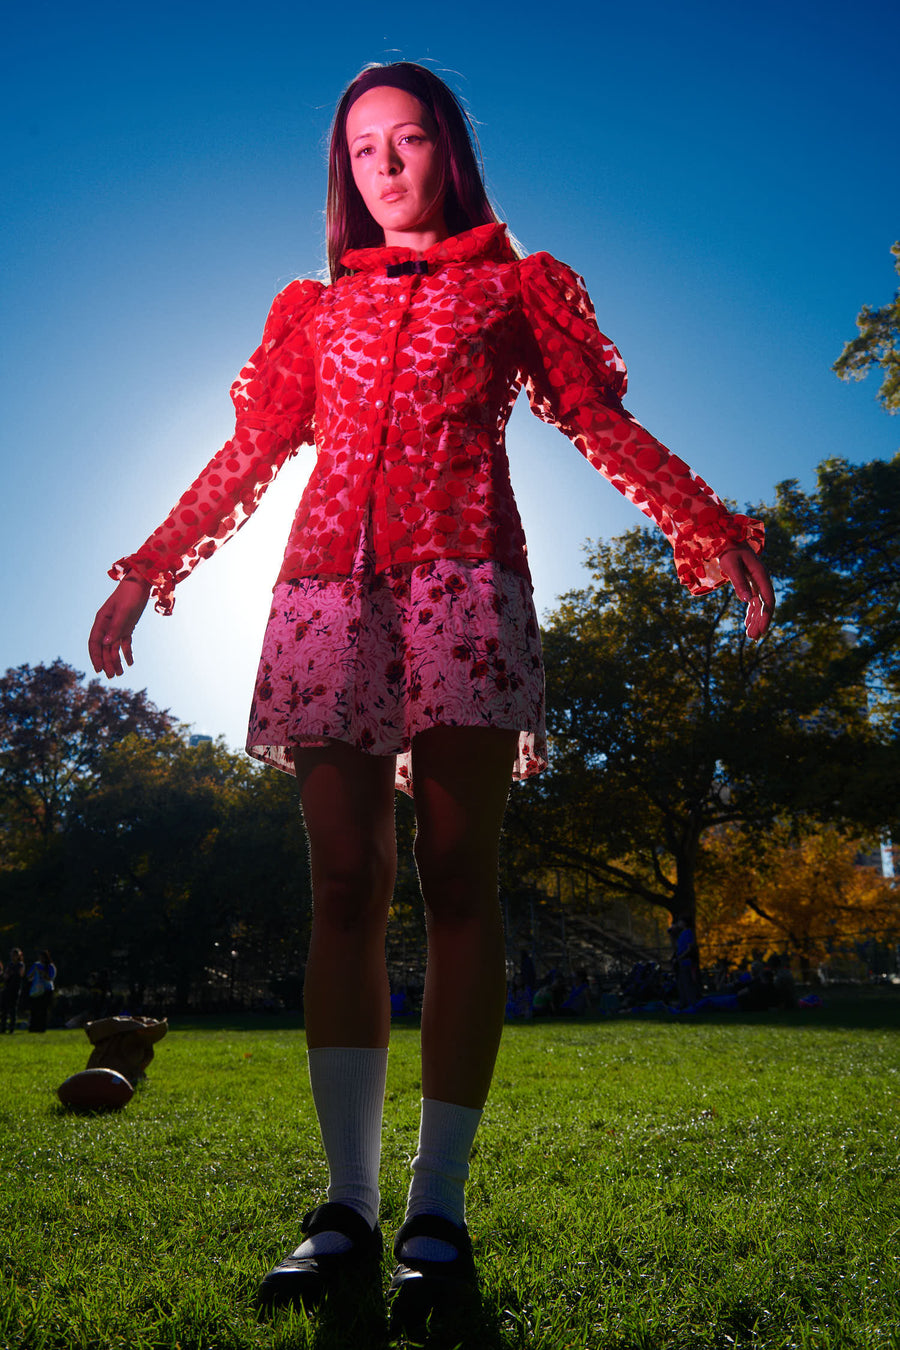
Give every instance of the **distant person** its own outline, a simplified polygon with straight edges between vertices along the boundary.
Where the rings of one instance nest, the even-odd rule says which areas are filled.
[[[575,971],[575,981],[572,987],[561,1006],[561,1012],[566,1015],[579,1016],[588,1012],[591,1008],[590,985],[588,974],[586,970],[582,968]]]
[[[29,969],[26,977],[29,982],[28,997],[29,1019],[29,1032],[44,1033],[47,1029],[50,1010],[54,995],[57,972],[49,952],[45,949]]]
[[[673,943],[673,966],[676,982],[678,1004],[683,1009],[693,1006],[700,999],[699,953],[693,929],[686,918],[679,916],[673,921],[668,931]]]
[[[774,1000],[775,1006],[790,1009],[797,1007],[797,991],[796,982],[788,960],[776,955],[769,957],[768,965],[771,973],[774,992]]]
[[[22,950],[17,947],[12,947],[9,959],[3,971],[2,986],[0,990],[0,1034],[8,1030],[11,1035],[16,1029],[17,1011],[25,978],[25,968]]]
[[[106,967],[97,972],[92,972],[89,978],[89,994],[90,1016],[91,1020],[98,1020],[112,1013],[113,994],[110,973]]]
[[[549,979],[538,987],[535,992],[532,1005],[534,1016],[540,1016],[548,1015],[555,1012],[554,995],[554,985]]]
[[[521,1018],[528,1020],[533,1016],[532,997],[531,993],[523,984],[518,976],[509,986],[507,995],[506,1016],[510,1020]]]
[[[394,786],[412,794],[417,817],[416,854],[428,929],[419,1141],[390,1290],[395,1326],[400,1330],[474,1286],[475,1272],[464,1206],[469,1157],[492,1078],[507,1002],[505,950],[498,893],[498,848],[511,777],[526,778],[546,767],[542,659],[523,530],[511,488],[504,435],[516,393],[524,385],[537,415],[555,425],[671,539],[681,580],[698,595],[730,582],[747,605],[746,630],[754,640],[767,631],[774,605],[758,521],[730,512],[708,486],[624,411],[625,364],[602,332],[579,276],[545,252],[523,257],[488,201],[461,107],[448,87],[427,67],[402,62],[366,69],[344,91],[333,122],[327,209],[330,282],[294,281],[274,300],[260,346],[233,386],[236,434],[197,477],[160,529],[111,569],[119,585],[96,615],[88,644],[94,669],[112,678],[132,661],[132,633],[152,593],[161,612],[171,612],[174,586],[245,523],[282,464],[301,444],[316,442],[317,459],[296,515],[270,607],[247,739],[250,754],[296,776],[309,843],[314,901],[304,1006],[311,1084],[329,1168],[328,1200],[299,1225],[305,1240],[262,1281],[261,1301],[314,1306],[341,1275],[375,1278],[380,1265],[379,1172],[390,1010],[384,937],[396,874]]]
[[[523,986],[533,993],[537,986],[537,977],[534,962],[529,951],[523,947],[520,954],[520,978]]]

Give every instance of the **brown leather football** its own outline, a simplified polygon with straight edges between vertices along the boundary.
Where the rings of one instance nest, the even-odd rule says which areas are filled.
[[[131,1100],[134,1090],[128,1079],[114,1070],[103,1068],[85,1069],[69,1077],[57,1088],[57,1095],[64,1106],[77,1111],[104,1111],[120,1109]]]

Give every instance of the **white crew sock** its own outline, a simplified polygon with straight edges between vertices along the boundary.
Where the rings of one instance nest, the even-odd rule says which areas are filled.
[[[312,1093],[329,1170],[328,1201],[341,1203],[357,1211],[373,1229],[377,1221],[380,1197],[378,1183],[381,1153],[381,1132],[388,1053],[387,1048],[358,1048],[331,1047],[308,1050],[308,1062]],[[353,1245],[344,1235],[334,1232],[324,1232],[306,1239],[296,1251],[296,1255],[306,1257],[348,1250]]]
[[[417,1153],[412,1163],[413,1176],[408,1196],[406,1219],[425,1213],[438,1215],[461,1227],[465,1220],[465,1184],[469,1175],[468,1160],[482,1114],[481,1110],[430,1099],[422,1099],[420,1133]],[[401,1254],[409,1259],[432,1260],[453,1260],[457,1251],[451,1244],[420,1236],[405,1243]]]

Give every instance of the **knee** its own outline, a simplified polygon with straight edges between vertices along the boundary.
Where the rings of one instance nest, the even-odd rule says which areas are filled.
[[[326,865],[313,866],[313,911],[315,923],[348,936],[367,936],[384,931],[394,887],[395,867],[392,859],[374,854],[360,859],[347,858],[334,860]]]
[[[496,853],[485,856],[477,848],[460,846],[449,849],[435,850],[424,840],[416,838],[415,855],[423,898],[429,924],[453,927],[480,921],[499,912]]]

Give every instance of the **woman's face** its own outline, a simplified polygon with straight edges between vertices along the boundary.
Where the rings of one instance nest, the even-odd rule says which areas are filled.
[[[404,246],[420,251],[448,235],[443,217],[444,177],[434,121],[425,107],[408,92],[384,85],[368,90],[352,106],[346,120],[346,133],[354,181],[370,214],[383,230],[386,246]]]

